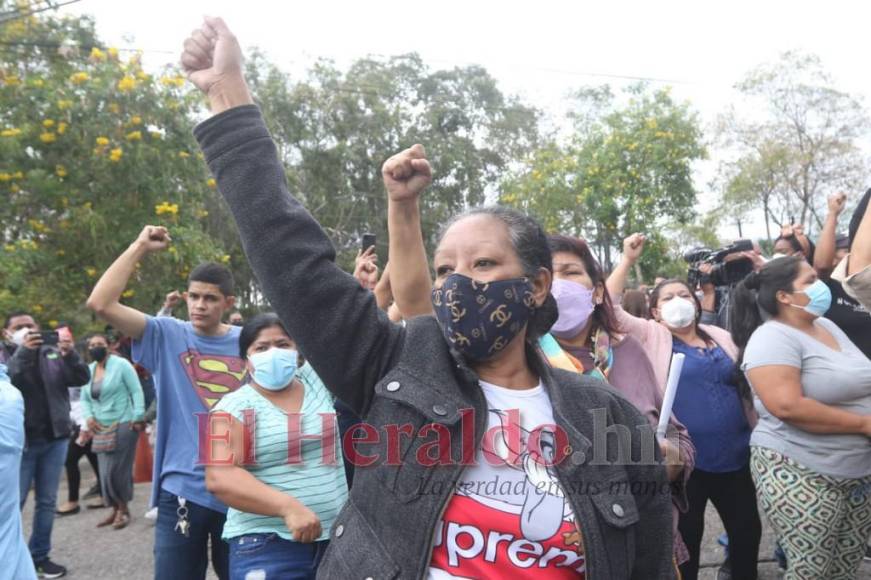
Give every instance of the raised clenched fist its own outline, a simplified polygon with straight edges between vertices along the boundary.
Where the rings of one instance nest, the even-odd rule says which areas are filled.
[[[221,18],[205,17],[203,25],[192,32],[185,41],[181,61],[182,66],[189,79],[203,92],[210,95],[227,83],[238,83],[243,79],[242,72],[243,57],[240,46],[236,38]]]
[[[382,167],[382,176],[390,201],[399,202],[417,199],[421,192],[432,182],[432,169],[426,157],[425,151],[422,145],[417,144],[403,151],[388,159]]]
[[[172,241],[168,231],[165,227],[159,226],[152,226],[148,225],[143,228],[136,241],[139,244],[148,252],[154,252],[161,251],[167,248]]]

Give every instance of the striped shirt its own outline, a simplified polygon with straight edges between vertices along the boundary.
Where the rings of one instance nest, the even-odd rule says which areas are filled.
[[[289,415],[258,393],[251,385],[246,384],[234,392],[223,397],[213,410],[227,412],[240,421],[244,421],[243,411],[252,410],[255,418],[255,446],[256,464],[244,467],[260,481],[295,498],[314,512],[320,519],[323,531],[318,540],[327,540],[334,520],[347,499],[348,493],[337,427],[334,420],[335,449],[326,455],[336,458],[335,465],[323,460],[322,439],[303,439],[298,455],[299,461],[289,462],[288,447]],[[304,435],[321,435],[323,427],[321,414],[334,414],[333,398],[313,369],[308,364],[297,370],[296,378],[306,387],[300,413],[298,432]],[[228,539],[254,533],[274,533],[287,540],[294,540],[282,518],[247,513],[229,507],[222,537]]]

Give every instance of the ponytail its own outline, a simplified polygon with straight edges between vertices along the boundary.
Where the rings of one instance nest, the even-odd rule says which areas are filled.
[[[741,369],[746,346],[756,329],[764,323],[763,312],[770,317],[777,314],[777,292],[782,291],[792,292],[794,282],[799,273],[800,264],[803,260],[803,256],[795,256],[779,258],[767,263],[759,272],[753,272],[735,286],[730,295],[731,303],[729,318],[729,325],[733,340],[739,348],[737,363],[739,388],[742,394],[749,393],[749,385]]]

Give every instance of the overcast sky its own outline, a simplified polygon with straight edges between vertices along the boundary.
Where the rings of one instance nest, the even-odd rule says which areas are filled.
[[[867,30],[871,9],[869,1],[731,1],[727,2],[677,1],[526,1],[442,0],[438,2],[357,1],[175,0],[82,0],[61,12],[94,15],[103,41],[117,46],[145,48],[147,67],[176,61],[183,40],[206,14],[222,16],[245,47],[259,46],[271,60],[292,74],[301,73],[316,57],[333,57],[341,66],[360,56],[418,52],[433,69],[473,63],[484,65],[506,92],[517,94],[555,119],[563,112],[566,93],[578,86],[607,83],[618,86],[628,82],[617,77],[642,77],[667,81],[677,98],[689,100],[706,124],[738,97],[730,87],[755,65],[773,61],[784,51],[797,49],[818,54],[839,88],[863,99],[866,109],[871,101],[871,46]],[[698,189],[704,193],[712,162],[698,168]],[[725,238],[737,235],[734,227],[720,232]],[[702,206],[710,204],[710,196],[702,195]]]

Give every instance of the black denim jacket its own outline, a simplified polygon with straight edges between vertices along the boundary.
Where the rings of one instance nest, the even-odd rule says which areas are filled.
[[[227,111],[200,124],[195,131],[211,170],[235,218],[247,256],[265,294],[326,386],[380,432],[380,443],[365,447],[365,455],[378,455],[382,460],[367,468],[357,468],[351,497],[331,529],[331,544],[319,570],[319,578],[352,579],[426,578],[436,526],[462,472],[463,436],[472,438],[474,453],[486,427],[487,404],[474,373],[450,351],[434,318],[416,318],[404,326],[391,323],[377,306],[374,297],[334,263],[335,251],[325,233],[301,204],[288,193],[283,168],[257,107],[245,106]],[[548,369],[531,349],[528,353],[550,396],[555,421],[569,437],[564,460],[554,468],[582,532],[588,580],[673,578],[671,493],[649,423],[628,401],[602,382],[572,373]],[[425,437],[399,437],[400,465],[386,465],[387,444],[383,426],[411,424],[417,433],[425,424],[443,424],[451,434],[451,465],[425,467],[413,460]],[[613,433],[623,425],[634,436],[624,439]],[[471,431],[463,418],[470,408],[474,412]],[[612,434],[605,437],[604,430],[610,425]]]

